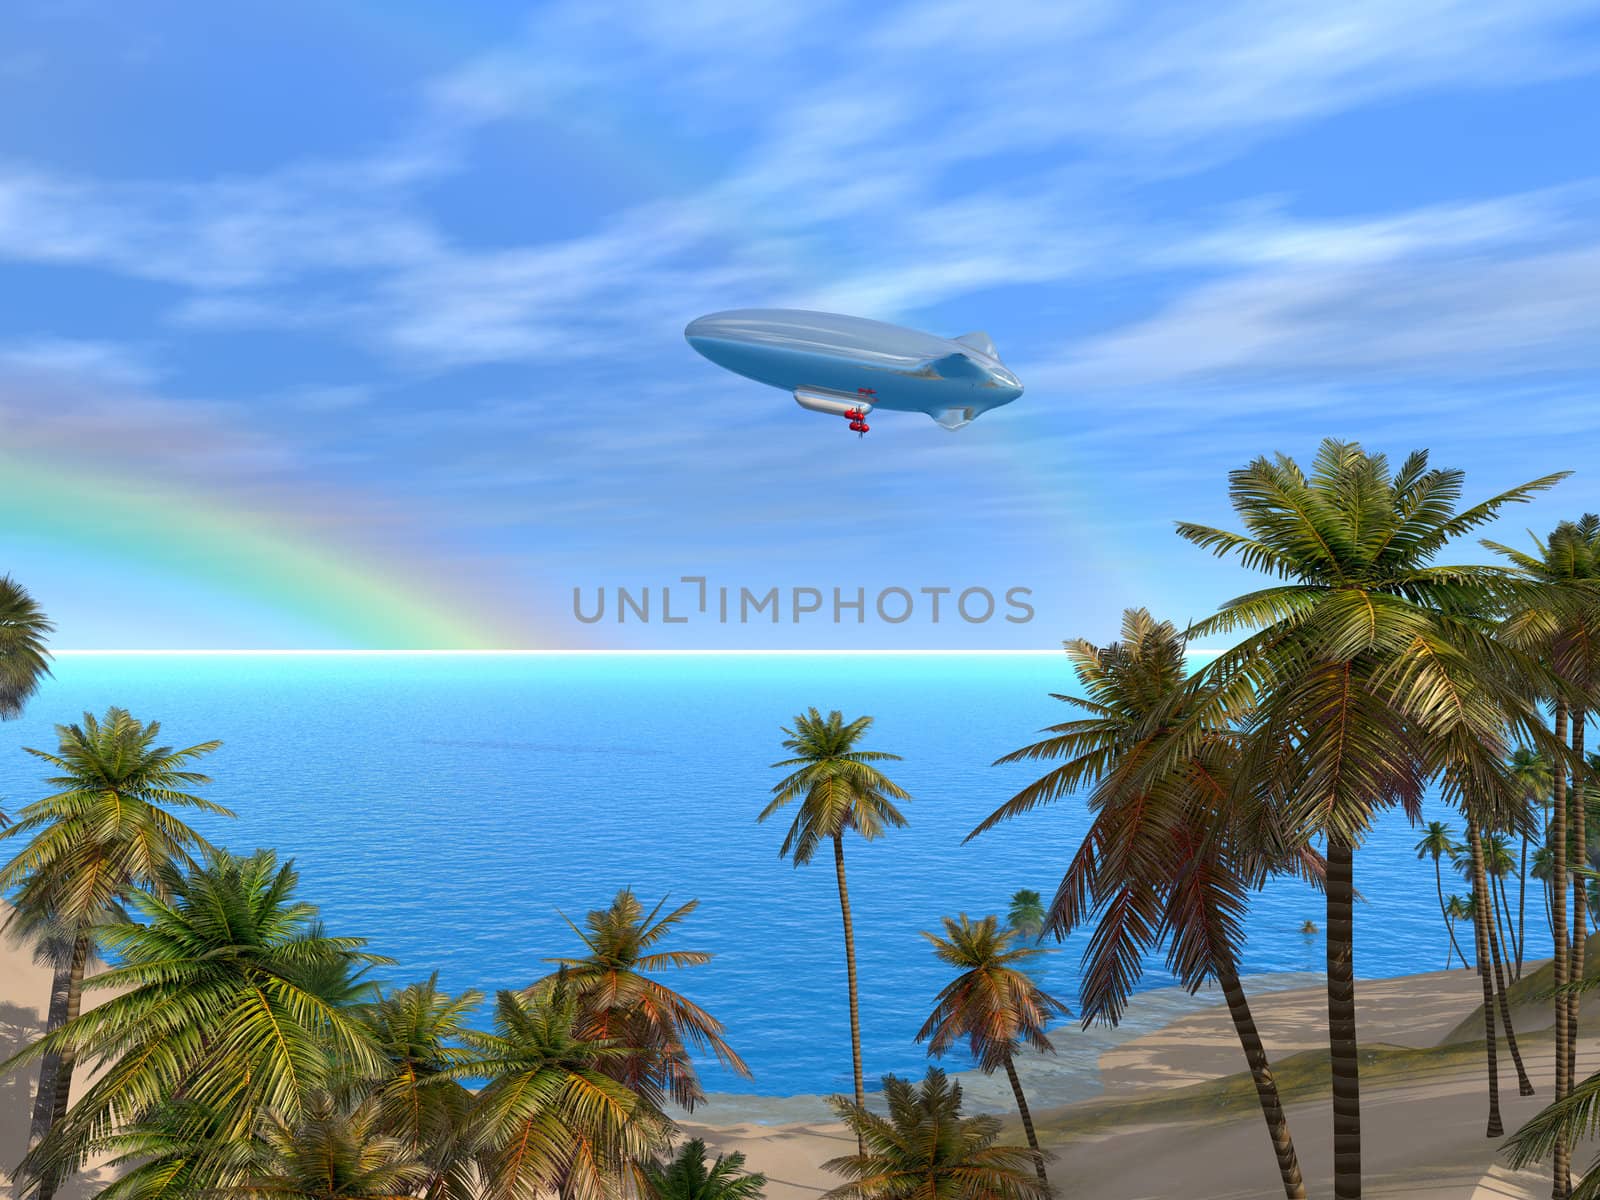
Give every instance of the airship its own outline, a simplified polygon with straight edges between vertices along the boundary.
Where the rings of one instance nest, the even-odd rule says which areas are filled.
[[[946,430],[960,429],[986,411],[1010,403],[1023,393],[1022,383],[1001,361],[987,333],[975,332],[949,339],[886,323],[847,315],[788,309],[738,309],[710,314],[694,320],[684,329],[687,342],[709,361],[747,378],[791,392],[802,409],[849,419],[851,429],[863,435],[868,429],[865,418],[873,409],[925,413]]]

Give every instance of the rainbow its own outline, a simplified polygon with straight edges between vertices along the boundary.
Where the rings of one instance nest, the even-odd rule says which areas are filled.
[[[98,463],[26,460],[0,452],[0,477],[5,480],[10,534],[40,541],[53,556],[89,559],[104,578],[136,588],[139,578],[162,578],[283,616],[323,644],[354,649],[468,649],[533,647],[550,642],[462,564],[407,547],[360,543],[337,523],[314,515],[341,512],[339,496],[308,497],[290,505],[271,497],[254,504],[219,489],[109,473]],[[116,605],[116,595],[109,589],[105,603]]]

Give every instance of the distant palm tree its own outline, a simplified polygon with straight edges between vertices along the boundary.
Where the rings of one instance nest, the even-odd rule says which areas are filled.
[[[594,1039],[583,1036],[578,998],[559,980],[555,985],[524,993],[500,991],[495,1005],[493,1033],[466,1031],[461,1036],[473,1054],[451,1072],[459,1078],[485,1081],[475,1100],[472,1121],[486,1200],[514,1200],[557,1193],[572,1200],[606,1200],[614,1190],[615,1181],[651,1160],[669,1144],[671,1125],[660,1109],[661,1093],[635,1092],[617,1080],[610,1064],[628,1051],[615,1039]]]
[[[1530,808],[1535,805],[1546,808],[1553,788],[1553,768],[1549,756],[1527,747],[1518,747],[1510,759],[1511,774],[1521,788]],[[1528,873],[1529,835],[1524,831],[1521,840],[1521,860],[1518,874],[1519,888],[1517,947],[1514,978],[1521,979],[1525,946],[1525,890]],[[1547,821],[1539,823],[1544,832],[1541,836],[1541,842],[1548,833]]]
[[[1448,856],[1454,857],[1458,848],[1451,838],[1449,829],[1442,821],[1429,821],[1424,837],[1415,846],[1418,859],[1431,857],[1436,869],[1436,886],[1441,914],[1447,929],[1450,945],[1465,965],[1467,961],[1456,940],[1442,889],[1441,857]],[[1447,953],[1447,969],[1451,959]]]
[[[1022,888],[1013,894],[1008,912],[1008,924],[1021,938],[1037,938],[1042,932],[1045,922],[1045,909],[1040,892]]]
[[[1474,901],[1469,892],[1467,899],[1453,893],[1446,901],[1446,913],[1449,920],[1453,923],[1464,921],[1471,923],[1474,919]],[[1471,966],[1463,956],[1463,967]]]
[[[713,1164],[707,1167],[705,1142],[698,1138],[692,1138],[683,1144],[673,1158],[663,1163],[654,1163],[643,1169],[649,1200],[762,1200],[767,1179],[763,1173],[747,1173],[744,1169],[745,1157],[740,1151],[718,1156]]]
[[[43,678],[50,674],[46,637],[55,628],[27,591],[8,576],[0,576],[0,720],[12,719],[20,715],[26,702],[35,694]]]
[[[81,725],[57,726],[58,752],[26,750],[60,772],[48,781],[60,790],[21,809],[17,823],[0,833],[0,839],[28,840],[0,870],[0,892],[14,892],[8,927],[33,938],[54,974],[45,1032],[57,1031],[79,1014],[84,976],[94,951],[96,930],[124,918],[123,903],[135,888],[160,888],[168,868],[193,866],[191,852],[211,849],[203,837],[168,810],[182,808],[231,817],[232,812],[187,790],[211,781],[189,767],[221,744],[213,740],[180,750],[155,744],[161,729],[159,722],[142,723],[115,706],[100,720],[85,712]],[[75,1057],[70,1050],[43,1058],[30,1133],[30,1145],[37,1147],[68,1108]],[[37,1200],[51,1200],[56,1181],[41,1179]]]
[[[1278,798],[1301,839],[1326,838],[1326,941],[1335,1197],[1346,1200],[1361,1193],[1361,1128],[1353,947],[1354,857],[1380,808],[1398,806],[1417,820],[1427,784],[1443,767],[1442,757],[1472,742],[1498,738],[1508,718],[1531,740],[1537,714],[1521,687],[1523,660],[1495,639],[1480,614],[1518,591],[1499,570],[1436,562],[1458,539],[1558,482],[1566,473],[1549,475],[1461,509],[1462,471],[1429,468],[1426,451],[1413,452],[1398,468],[1357,444],[1325,439],[1308,471],[1284,455],[1261,457],[1230,474],[1229,495],[1244,533],[1180,521],[1177,533],[1196,545],[1276,577],[1266,587],[1227,602],[1218,614],[1191,627],[1193,638],[1252,632],[1201,670],[1202,679],[1221,696],[1252,690],[1256,711],[1243,775],[1252,789]]]
[[[631,1054],[617,1061],[620,1081],[633,1088],[648,1080],[670,1093],[687,1111],[704,1098],[685,1043],[714,1054],[727,1067],[748,1078],[750,1070],[723,1038],[723,1025],[703,1009],[647,973],[706,964],[712,957],[709,952],[661,948],[661,944],[698,905],[692,900],[663,916],[664,899],[647,914],[631,889],[620,890],[608,908],[589,912],[583,929],[567,921],[589,952],[584,958],[547,958],[559,967],[580,1006],[586,1037],[618,1039],[630,1048]],[[555,975],[540,983],[554,982]]]
[[[0,1074],[51,1053],[105,1059],[107,1067],[22,1164],[34,1178],[57,1178],[82,1164],[86,1155],[133,1114],[149,1113],[165,1099],[182,1097],[201,1133],[224,1129],[239,1137],[269,1111],[290,1124],[300,1121],[306,1100],[350,1074],[374,1076],[382,1072],[382,1057],[362,1022],[306,985],[326,958],[343,958],[357,965],[389,961],[363,951],[363,939],[312,935],[316,910],[294,899],[297,874],[268,850],[243,858],[218,852],[186,875],[173,865],[163,866],[156,890],[132,895],[136,921],[102,927],[99,937],[117,964],[87,982],[110,994],[103,1003],[76,1016],[0,1065]],[[196,1189],[239,1181],[200,1177],[189,1182]],[[142,1168],[123,1178],[128,1188],[147,1176]],[[169,1123],[163,1136],[180,1143],[182,1130]]]
[[[774,797],[757,819],[763,822],[789,804],[798,801],[798,811],[778,852],[799,866],[809,862],[824,839],[832,842],[843,924],[856,1104],[865,1104],[855,948],[844,859],[844,834],[852,830],[868,841],[879,837],[890,827],[903,827],[907,821],[893,803],[910,797],[873,764],[900,760],[898,755],[856,748],[874,720],[865,716],[846,723],[837,709],[824,716],[814,707],[794,718],[783,744],[794,756],[771,765],[776,769],[794,769],[772,789]]]
[[[857,1154],[825,1162],[825,1169],[849,1181],[824,1194],[823,1200],[1048,1200],[1050,1192],[1032,1173],[1033,1154],[1027,1147],[998,1145],[1001,1121],[989,1115],[961,1117],[961,1085],[948,1081],[943,1071],[931,1066],[920,1086],[891,1075],[883,1079],[888,1116],[882,1116],[838,1096],[830,1101],[836,1113],[849,1125],[864,1148]]]
[[[993,915],[974,922],[962,913],[957,921],[943,917],[944,937],[924,932],[939,959],[961,973],[939,993],[934,1010],[915,1037],[918,1042],[930,1040],[929,1054],[940,1057],[958,1041],[965,1041],[974,1060],[986,1074],[1003,1067],[1009,1080],[1029,1145],[1035,1155],[1039,1183],[1048,1187],[1043,1157],[1014,1060],[1017,1052],[1025,1046],[1047,1053],[1055,1052],[1045,1030],[1053,1017],[1070,1016],[1067,1005],[1042,991],[1020,965],[1049,952],[1040,947],[1011,945],[1017,936],[1015,929],[1002,929]]]
[[[1540,585],[1523,597],[1505,624],[1504,639],[1537,654],[1552,676],[1541,689],[1553,707],[1554,741],[1563,753],[1570,747],[1581,768],[1573,773],[1570,792],[1566,765],[1554,772],[1550,843],[1553,849],[1551,898],[1554,947],[1555,1038],[1556,1044],[1555,1101],[1558,1106],[1574,1085],[1579,996],[1566,986],[1583,978],[1587,895],[1582,885],[1569,878],[1569,862],[1580,867],[1587,843],[1584,758],[1588,711],[1600,703],[1600,601],[1594,586],[1600,575],[1600,517],[1587,513],[1579,522],[1561,521],[1546,541],[1534,537],[1534,555],[1486,540],[1482,544],[1507,558],[1524,577]],[[1552,1151],[1553,1199],[1560,1200],[1570,1192],[1570,1146],[1558,1139]],[[1572,888],[1573,922],[1568,929],[1567,889]]]

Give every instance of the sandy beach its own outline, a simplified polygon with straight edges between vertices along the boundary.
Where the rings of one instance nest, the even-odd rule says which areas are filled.
[[[1224,1008],[1211,1005],[1100,1053],[1101,1097],[1035,1112],[1041,1139],[1055,1157],[1048,1170],[1061,1195],[1091,1200],[1154,1200],[1180,1195],[1196,1200],[1269,1200],[1282,1194],[1276,1167],[1235,1035]],[[1474,972],[1459,969],[1357,984],[1361,1042],[1374,1061],[1362,1067],[1365,1195],[1443,1200],[1530,1198],[1549,1195],[1548,1174],[1510,1170],[1484,1133],[1487,1108],[1481,1024],[1477,1044],[1454,1040],[1481,1004],[1481,986]],[[1330,1194],[1332,1165],[1326,1063],[1326,994],[1317,986],[1251,996],[1257,1022],[1290,1101],[1286,1108],[1311,1197]],[[768,1174],[770,1200],[802,1200],[838,1184],[819,1164],[855,1148],[843,1126],[825,1121],[772,1125],[717,1121],[715,1098],[685,1129],[719,1151],[744,1151],[748,1168]],[[1519,1098],[1513,1066],[1502,1045],[1500,1073],[1502,1118],[1509,1134],[1547,1103],[1553,1078],[1553,1036],[1544,1006],[1520,1008],[1519,1040],[1536,1096]],[[1600,1036],[1588,1036],[1579,1047],[1580,1076],[1600,1067]],[[1593,1149],[1581,1146],[1574,1162],[1586,1166]],[[1590,1028],[1600,1013],[1585,1012]]]
[[[1226,1009],[1215,1003],[1174,1016],[1152,1031],[1109,1044],[1098,1053],[1100,1095],[1068,1104],[1034,1106],[1041,1138],[1054,1156],[1049,1172],[1061,1195],[1091,1200],[1154,1200],[1180,1194],[1198,1200],[1268,1200],[1282,1194],[1266,1136]],[[1476,974],[1460,969],[1358,984],[1362,1044],[1374,1060],[1363,1068],[1363,1126],[1368,1195],[1446,1200],[1547,1196],[1547,1175],[1509,1170],[1484,1132],[1486,1109],[1482,1045],[1460,1040],[1482,997]],[[1253,994],[1255,1016],[1288,1097],[1287,1111],[1312,1197],[1328,1194],[1331,1166],[1325,1060],[1325,997],[1317,986]],[[854,1148],[842,1126],[825,1119],[763,1124],[738,1109],[738,1097],[714,1097],[682,1127],[720,1152],[744,1151],[748,1167],[769,1175],[768,1200],[808,1200],[835,1185],[820,1164]],[[0,1052],[8,1055],[41,1028],[50,978],[25,949],[0,940]],[[1519,1007],[1519,1038],[1538,1095],[1520,1099],[1508,1054],[1501,1057],[1501,1104],[1509,1132],[1546,1102],[1553,1073],[1550,1019],[1543,1005]],[[30,1072],[0,1081],[0,1168],[11,1168],[25,1149],[33,1083]],[[1003,1112],[1017,1141],[1021,1130],[1000,1103],[996,1081],[962,1075],[977,1109]],[[1052,1063],[1031,1059],[1023,1071],[1025,1085],[1050,1095]],[[1582,1040],[1580,1074],[1600,1067],[1600,1036]],[[62,1195],[77,1200],[97,1190],[94,1177],[79,1177]],[[782,1100],[793,1109],[824,1111],[819,1097]],[[1083,1035],[1073,1026],[1059,1030],[1058,1043]],[[1585,1017],[1599,1036],[1600,1009]],[[1576,1161],[1586,1165],[1591,1151],[1582,1148]]]

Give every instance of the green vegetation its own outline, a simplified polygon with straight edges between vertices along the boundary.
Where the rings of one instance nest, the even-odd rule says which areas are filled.
[[[1042,1144],[1110,1121],[1260,1110],[1287,1197],[1307,1195],[1284,1102],[1331,1092],[1335,1197],[1361,1196],[1360,1080],[1483,1059],[1490,1137],[1502,1133],[1498,1091],[1502,1046],[1531,1095],[1511,1020],[1550,1014],[1557,1046],[1552,1103],[1510,1141],[1515,1162],[1551,1161],[1553,1198],[1600,1196],[1600,1168],[1572,1186],[1571,1146],[1600,1123],[1600,1074],[1580,1080],[1575,1052],[1581,993],[1600,985],[1587,932],[1600,896],[1600,818],[1586,726],[1600,704],[1600,516],[1562,523],[1529,554],[1486,542],[1509,566],[1464,565],[1463,541],[1495,517],[1557,483],[1553,474],[1464,508],[1462,474],[1328,440],[1307,470],[1282,455],[1231,472],[1228,492],[1243,533],[1182,522],[1182,539],[1273,578],[1185,630],[1130,608],[1117,642],[1064,644],[1082,690],[1071,718],[1000,761],[1049,764],[1043,774],[989,814],[969,836],[1068,799],[1084,803],[1090,824],[1050,901],[1019,889],[1004,917],[950,918],[926,938],[953,973],[918,1035],[938,1057],[961,1042],[983,1071],[1006,1069],[1027,1145],[1002,1145],[999,1117],[961,1115],[961,1088],[934,1067],[920,1084],[885,1078],[886,1115],[868,1107],[845,841],[903,827],[906,793],[881,770],[897,756],[861,746],[873,718],[809,709],[783,728],[783,775],[757,819],[792,816],[779,852],[799,866],[832,847],[844,941],[855,1096],[832,1101],[857,1138],[857,1153],[825,1164],[846,1181],[829,1196],[879,1200],[1043,1200],[1050,1192]],[[0,1068],[40,1067],[30,1145],[17,1174],[25,1195],[47,1200],[91,1158],[110,1156],[119,1173],[101,1195],[132,1200],[271,1195],[315,1198],[759,1200],[765,1179],[678,1137],[669,1110],[702,1101],[696,1052],[748,1074],[716,1018],[662,978],[712,959],[677,943],[696,903],[646,905],[628,888],[571,926],[580,944],[541,977],[497,992],[476,1029],[484,996],[441,992],[436,978],[388,989],[369,976],[386,961],[324,925],[273,850],[239,857],[208,844],[184,817],[232,815],[196,793],[210,781],[196,767],[217,745],[161,746],[159,725],[117,708],[59,727],[56,751],[28,751],[49,767],[51,794],[22,808],[1,835],[13,852],[0,871],[10,926],[53,971],[46,1031]],[[1225,1081],[1033,1119],[1015,1066],[1018,1054],[1053,1049],[1047,1026],[1068,1011],[1028,974],[1044,934],[1088,933],[1078,1007],[1081,1020],[1118,1023],[1156,951],[1186,989],[1221,988],[1247,1069]],[[1430,822],[1415,848],[1432,865],[1449,964],[1468,961],[1455,926],[1470,922],[1484,1004],[1455,1034],[1465,1043],[1426,1052],[1357,1044],[1353,952],[1358,853],[1378,813],[1395,807],[1417,822],[1427,789],[1438,788],[1462,823]],[[1284,875],[1323,893],[1330,1031],[1328,1049],[1269,1063],[1240,977],[1245,925],[1254,895]],[[48,621],[25,590],[0,577],[0,719],[18,716],[48,674]],[[1555,961],[1525,975],[1528,878],[1539,884]],[[1197,637],[1232,643],[1194,672],[1185,657]],[[1463,897],[1443,891],[1446,858],[1471,890]],[[74,1095],[77,1064],[95,1068]]]
[[[832,1101],[836,1112],[856,1134],[862,1148],[856,1155],[830,1160],[824,1167],[848,1180],[825,1195],[826,1200],[1044,1200],[1051,1193],[1031,1170],[1036,1158],[1030,1148],[997,1144],[1002,1124],[995,1116],[961,1116],[961,1088],[936,1067],[930,1067],[920,1086],[891,1075],[883,1078],[886,1117],[839,1096]]]

